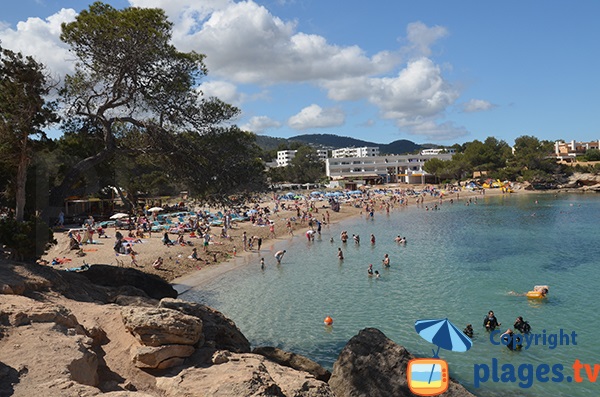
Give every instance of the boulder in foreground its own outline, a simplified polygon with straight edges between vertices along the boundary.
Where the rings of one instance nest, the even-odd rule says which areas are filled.
[[[363,396],[376,397],[393,397],[415,396],[410,392],[407,382],[406,371],[409,360],[416,358],[404,348],[388,338],[380,331],[374,328],[367,328],[362,330],[348,342],[341,352],[333,367],[332,375],[329,381],[329,385],[336,396],[353,397]],[[451,379],[448,391],[440,395],[447,397],[475,397],[456,381]]]

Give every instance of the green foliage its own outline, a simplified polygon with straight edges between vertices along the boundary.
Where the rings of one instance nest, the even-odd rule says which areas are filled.
[[[11,258],[18,260],[34,260],[40,257],[49,246],[56,243],[52,231],[47,224],[37,217],[33,217],[32,219],[21,223],[13,218],[7,218],[0,220],[0,241],[2,241],[6,250],[11,252]]]
[[[65,78],[62,98],[69,106],[71,118],[69,127],[74,133],[62,139],[61,146],[67,155],[77,148],[85,155],[71,157],[70,166],[51,193],[51,202],[56,207],[84,181],[86,185],[126,187],[129,193],[144,192],[159,193],[184,187],[197,196],[216,198],[238,189],[243,192],[250,186],[260,187],[264,179],[253,136],[227,124],[240,113],[238,109],[215,98],[204,98],[197,88],[200,80],[207,72],[202,54],[180,52],[171,44],[172,27],[163,10],[131,7],[119,10],[98,1],[79,14],[74,22],[63,24],[61,37],[78,59],[75,72]]]
[[[596,149],[590,149],[586,151],[585,156],[584,156],[587,161],[600,161],[600,150]]]
[[[31,56],[26,57],[21,54],[0,47],[0,155],[3,171],[8,172],[8,178],[0,182],[5,188],[5,193],[14,197],[16,220],[21,222],[25,216],[27,172],[31,158],[32,136],[45,136],[42,129],[51,123],[57,120],[54,104],[45,100],[45,96],[49,94],[51,87],[44,72],[44,66],[36,61]]]
[[[325,176],[325,163],[319,159],[316,150],[310,146],[304,145],[297,148],[297,152],[295,156],[287,167],[278,167],[270,169],[268,174],[272,182],[313,183],[321,181]]]

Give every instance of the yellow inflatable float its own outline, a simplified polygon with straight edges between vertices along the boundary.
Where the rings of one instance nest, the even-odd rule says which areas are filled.
[[[534,288],[532,291],[528,291],[526,295],[528,298],[537,299],[546,298],[549,288],[547,285],[541,285],[539,286],[534,286]]]

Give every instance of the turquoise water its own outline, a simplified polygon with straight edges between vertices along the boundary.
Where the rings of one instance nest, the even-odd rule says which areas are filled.
[[[460,329],[471,322],[475,330],[472,348],[465,354],[441,350],[439,355],[449,363],[450,375],[479,396],[519,395],[524,396],[598,396],[600,384],[567,382],[565,378],[573,376],[572,364],[576,359],[589,364],[600,363],[600,344],[596,340],[600,319],[595,304],[596,293],[600,286],[600,261],[598,240],[600,228],[600,197],[593,195],[565,194],[555,195],[514,195],[478,198],[478,203],[467,206],[464,200],[452,204],[444,203],[439,211],[427,211],[413,207],[393,211],[388,215],[379,211],[374,218],[357,218],[324,227],[322,237],[311,244],[302,236],[280,242],[259,255],[266,257],[267,269],[261,272],[257,253],[255,262],[187,293],[182,297],[210,305],[234,320],[253,345],[271,345],[302,354],[330,368],[347,341],[365,327],[375,327],[419,357],[432,357],[432,345],[415,333],[414,324],[417,319],[447,318]],[[494,311],[504,330],[520,315],[530,322],[533,333],[548,334],[576,331],[576,345],[550,347],[539,345],[516,352],[492,344],[482,326],[483,318],[490,309]],[[515,367],[515,382],[480,382],[478,389],[474,385],[476,368],[482,377],[485,365],[491,370],[494,357],[498,363],[498,377],[503,373],[502,365],[511,364]],[[544,364],[563,364],[564,382],[540,381],[554,376],[552,371],[546,376],[540,368],[540,378],[528,385],[528,364],[535,369]],[[532,300],[509,293],[529,291],[537,283],[551,286],[548,300]],[[361,235],[361,244],[340,244],[339,234],[342,230]],[[380,279],[368,278],[366,271],[369,263],[382,274]],[[272,254],[280,248],[288,251],[279,267]],[[391,268],[383,268],[381,262],[385,253],[391,257]],[[407,236],[405,247],[394,242],[395,235]],[[329,315],[335,320],[332,327],[325,327],[322,320]],[[338,247],[342,247],[346,259],[341,263],[336,256]],[[376,245],[371,245],[368,238],[372,232],[376,237]]]

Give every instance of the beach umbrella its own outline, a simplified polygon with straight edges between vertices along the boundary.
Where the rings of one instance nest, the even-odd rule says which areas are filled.
[[[441,348],[452,351],[459,352],[464,352],[470,349],[472,345],[472,341],[460,330],[447,319],[427,319],[425,320],[417,320],[415,323],[415,329],[422,338],[437,346],[438,348],[437,352],[434,351],[434,357],[438,357],[439,349]]]
[[[440,348],[457,352],[464,352],[470,349],[472,345],[472,341],[446,318],[447,319],[435,319],[417,320],[415,323],[415,329],[420,336],[424,339],[438,347],[437,352],[433,350],[434,358],[437,358]],[[428,383],[430,383],[435,369],[435,364],[433,364]]]
[[[163,211],[163,208],[159,207],[153,207],[147,210],[150,212],[156,212]]]
[[[112,219],[119,219],[127,217],[129,217],[129,215],[124,213],[116,213],[109,218]]]

